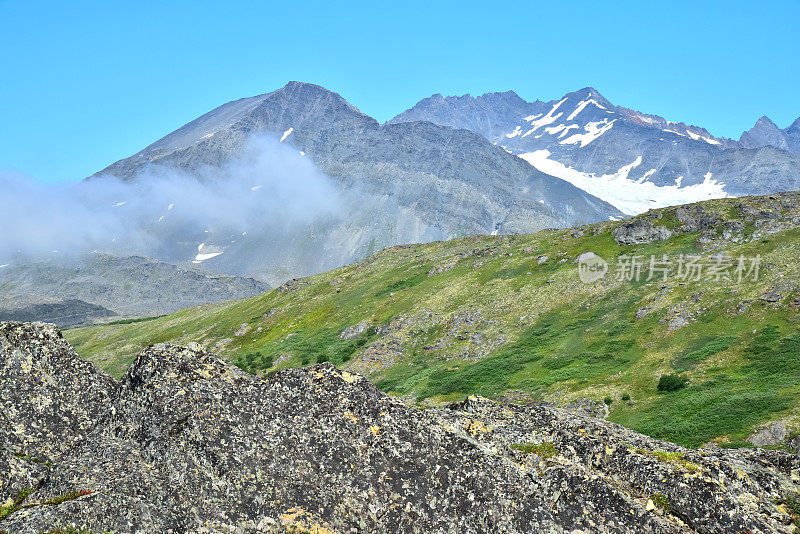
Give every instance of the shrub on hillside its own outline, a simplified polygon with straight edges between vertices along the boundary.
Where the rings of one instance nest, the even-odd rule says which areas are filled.
[[[660,392],[670,392],[679,390],[687,385],[687,381],[677,374],[662,375],[658,383],[657,390]]]

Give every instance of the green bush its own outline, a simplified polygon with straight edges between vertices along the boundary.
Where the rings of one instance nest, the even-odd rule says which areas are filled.
[[[657,389],[660,392],[669,392],[676,391],[687,386],[687,381],[677,374],[671,374],[669,375],[662,375],[658,382]]]
[[[611,396],[606,396],[604,399],[604,403],[609,406],[613,403],[613,400]]]
[[[650,498],[654,505],[658,508],[664,511],[669,511],[670,507],[669,501],[665,495],[661,493],[654,493]]]
[[[621,400],[625,402],[630,401],[631,397],[628,393],[624,393],[621,397]]]

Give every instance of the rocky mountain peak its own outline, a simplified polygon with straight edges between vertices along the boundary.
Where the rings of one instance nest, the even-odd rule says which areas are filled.
[[[585,87],[575,91],[565,94],[563,98],[569,99],[567,101],[577,100],[581,101],[585,100],[592,99],[601,105],[612,110],[616,107],[609,101],[596,89],[589,86],[590,87]]]
[[[284,370],[266,378],[247,374],[197,347],[158,344],[142,351],[119,383],[80,359],[52,325],[1,323],[0,332],[0,396],[5,410],[0,428],[0,499],[8,503],[0,516],[0,530],[32,534],[65,525],[102,531],[129,532],[205,531],[278,532],[436,532],[627,531],[648,532],[789,532],[791,517],[781,502],[797,491],[798,457],[782,451],[689,450],[643,436],[601,420],[545,405],[519,406],[473,397],[442,409],[418,410],[388,396],[360,376],[340,371],[330,364]]]
[[[763,146],[772,146],[786,150],[789,148],[783,132],[768,116],[762,116],[756,122],[753,128],[743,133],[740,139],[740,144],[746,148],[759,148]]]
[[[799,117],[786,129],[787,133],[790,132],[800,134],[800,117]]]

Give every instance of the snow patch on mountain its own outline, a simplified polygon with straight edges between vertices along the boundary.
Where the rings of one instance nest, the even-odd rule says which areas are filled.
[[[616,119],[609,121],[606,118],[600,121],[587,123],[584,127],[586,133],[574,134],[560,142],[560,144],[579,144],[580,147],[585,147],[598,138],[603,134],[611,129]]]
[[[192,261],[192,263],[198,264],[202,262],[215,257],[221,255],[224,251],[217,247],[202,243],[198,245],[198,253]]]
[[[573,120],[587,105],[592,104],[603,110],[607,109],[592,98],[582,101],[577,105],[575,109],[567,118],[568,121]]]
[[[553,123],[563,115],[563,112],[553,115],[558,109],[568,98],[565,98],[555,104],[552,108],[545,116],[538,118],[540,115],[526,117],[523,119],[531,125],[531,129],[521,136],[523,138],[531,134],[539,128]]]
[[[680,188],[679,182],[674,186],[658,186],[650,182],[645,181],[655,170],[647,171],[641,179],[629,179],[630,173],[642,163],[641,155],[633,162],[620,168],[616,173],[598,176],[592,173],[580,172],[548,157],[552,154],[547,150],[538,150],[518,155],[540,171],[555,177],[560,178],[609,203],[628,215],[635,215],[651,209],[729,196],[724,190],[724,184],[713,179],[710,173],[705,175],[705,182]]]
[[[510,133],[504,135],[508,138],[513,138],[521,134],[521,126],[517,125],[515,129]]]

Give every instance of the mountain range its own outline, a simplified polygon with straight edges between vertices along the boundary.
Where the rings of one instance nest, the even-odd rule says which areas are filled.
[[[253,136],[265,136],[293,148],[300,157],[308,159],[329,178],[340,205],[336,213],[318,217],[291,240],[268,230],[258,235],[248,231],[248,239],[232,245],[229,233],[210,228],[200,239],[224,253],[203,262],[206,267],[227,273],[256,276],[278,284],[290,276],[319,272],[354,261],[389,246],[479,234],[529,232],[548,227],[561,227],[624,216],[618,209],[564,181],[544,173],[473,132],[422,122],[382,125],[334,93],[314,84],[291,82],[277,91],[225,104],[182,127],[133,156],[120,161],[97,173],[91,180],[114,176],[130,182],[153,167],[197,174],[244,156]],[[261,184],[254,175],[254,189]],[[178,241],[192,242],[188,237]]]
[[[128,182],[153,169],[174,169],[199,175],[208,167],[221,167],[246,153],[249,139],[261,135],[290,146],[330,178],[342,204],[339,213],[316,219],[287,240],[269,231],[231,245],[229,232],[182,238],[185,243],[201,240],[219,254],[204,265],[209,269],[261,278],[277,284],[291,276],[315,273],[354,261],[390,245],[490,233],[511,234],[619,218],[652,208],[727,196],[769,193],[800,188],[800,156],[781,144],[755,143],[719,138],[700,128],[614,105],[592,87],[573,92],[558,100],[527,102],[512,91],[478,96],[444,97],[435,94],[382,125],[337,94],[311,83],[291,82],[276,91],[227,103],[196,119],[130,157],[114,163],[93,176],[93,180],[112,175]],[[166,260],[178,261],[189,253],[184,249]],[[780,134],[794,140],[795,124]]]
[[[148,222],[148,240],[157,243],[153,250],[126,252],[124,244],[100,243],[94,249],[125,259],[128,254],[146,255],[176,266],[263,280],[270,285],[352,263],[393,245],[451,239],[476,234],[511,234],[615,220],[654,208],[721,197],[771,193],[800,188],[799,120],[782,130],[764,117],[738,141],[713,136],[708,130],[614,105],[593,88],[584,88],[552,101],[526,101],[512,91],[472,96],[426,98],[383,125],[332,91],[311,83],[291,82],[277,91],[229,102],[201,116],[130,157],[110,165],[85,181],[91,184],[112,183],[112,176],[134,187],[126,194],[137,195],[153,180],[165,180],[177,174],[209,189],[212,200],[230,184],[231,197],[217,206],[202,205],[195,217],[202,222],[207,210],[231,214],[248,209],[247,225],[221,223],[210,213],[206,223],[190,225],[172,216],[188,201],[178,187],[175,197],[159,199],[165,208]],[[16,309],[37,314],[52,302],[30,297],[21,278],[11,276],[4,293],[17,296]],[[104,316],[105,301],[72,295],[86,313]],[[202,291],[183,303],[214,301],[215,295]],[[131,197],[116,202],[114,210],[135,210]],[[137,308],[144,316],[162,312],[158,306],[149,311]],[[104,283],[87,291],[99,295]],[[143,219],[131,211],[131,221]]]
[[[800,188],[800,119],[783,131],[764,117],[738,141],[715,137],[704,128],[670,121],[661,117],[614,105],[593,88],[589,87],[565,95],[557,100],[527,102],[512,91],[478,96],[444,97],[438,94],[421,101],[389,122],[393,124],[423,121],[474,131],[546,173],[559,177],[609,202],[629,215],[643,212],[648,209],[720,197],[770,193]]]

